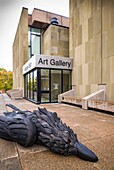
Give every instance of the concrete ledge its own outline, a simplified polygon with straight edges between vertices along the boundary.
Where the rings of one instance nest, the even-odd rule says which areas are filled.
[[[77,98],[73,96],[64,96],[62,100],[62,102],[73,104],[81,106],[82,104],[82,98]]]
[[[22,99],[23,97],[23,90],[21,89],[11,89],[13,90],[8,90],[7,93],[12,99]]]
[[[19,90],[15,89],[10,89],[12,90],[7,90],[6,94],[7,93],[10,97],[11,95],[11,93]]]
[[[71,90],[65,92],[59,95],[58,96],[58,102],[61,103],[62,101],[63,99],[64,101],[64,97],[68,96],[69,97],[73,97],[74,96],[75,98],[76,93],[75,89],[71,89]]]
[[[23,97],[10,97],[13,99],[18,100],[23,99]]]
[[[114,112],[114,102],[112,101],[108,101],[104,100],[106,101],[102,100],[88,100],[88,107],[91,108],[97,109],[105,111]]]
[[[83,109],[88,110],[86,109],[91,108],[105,111],[114,112],[114,102],[112,101],[106,101],[105,98],[105,90],[101,89],[83,98],[78,98],[75,96],[65,95],[69,93],[62,94],[60,97],[61,97],[61,103],[73,104],[78,106],[82,106]],[[70,94],[72,94],[71,92]]]
[[[98,100],[105,100],[105,91],[106,90],[103,89],[99,90],[83,98],[82,99],[82,108],[87,110],[88,108],[88,100],[95,100],[93,99]]]

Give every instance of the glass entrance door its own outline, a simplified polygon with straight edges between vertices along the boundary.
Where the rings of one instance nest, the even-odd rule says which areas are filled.
[[[57,102],[58,100],[58,96],[61,92],[61,70],[53,70],[45,69],[41,69],[40,76],[41,74],[41,103],[46,102],[44,103],[53,102]]]
[[[47,69],[43,68],[41,69],[37,69],[33,70],[25,75],[24,81],[25,87],[24,86],[25,92],[25,98],[36,103],[46,103],[57,102],[58,100],[58,95],[62,93],[71,89],[71,71],[69,70],[61,70]]]
[[[50,99],[49,94],[50,90],[49,89],[49,69],[41,69],[41,103],[44,102],[50,102],[49,97]]]

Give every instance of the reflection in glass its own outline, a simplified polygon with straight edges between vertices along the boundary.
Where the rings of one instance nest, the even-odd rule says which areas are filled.
[[[32,55],[35,54],[40,54],[40,36],[32,35]]]
[[[34,89],[34,91],[33,89],[34,93],[34,100],[37,101],[37,70],[35,70],[34,73],[34,87],[33,85]]]
[[[41,69],[41,91],[45,91],[49,90],[49,70],[47,69]]]
[[[49,93],[41,93],[41,102],[49,102]]]
[[[28,48],[28,57],[30,60],[31,56],[31,50],[29,46]]]
[[[61,70],[51,70],[51,102],[57,102],[58,100],[58,96],[61,92]]]
[[[30,98],[33,99],[33,72],[31,72],[30,75]]]
[[[41,102],[49,102],[49,69],[41,69]]]
[[[24,80],[25,86],[24,97],[27,97],[27,82],[28,84],[27,80],[28,76],[26,74],[25,76],[25,80],[24,78],[25,82]]]
[[[25,75],[25,93],[24,93],[26,98],[34,100],[36,102],[42,102],[40,103],[47,102],[57,102],[58,100],[58,96],[59,94],[67,91],[71,89],[71,71],[69,70],[58,70],[40,69],[37,69],[33,70],[29,73]],[[37,77],[37,72],[38,74],[39,77]],[[64,75],[61,75],[62,74]]]
[[[28,45],[30,45],[30,27],[28,27]]]
[[[40,42],[41,30],[37,28],[28,27],[28,58],[29,60],[32,56],[32,55],[36,54],[40,54]]]
[[[27,76],[28,76],[27,81],[27,95],[29,99],[30,96],[29,92],[30,86],[29,77],[29,73]]]
[[[38,35],[42,34],[40,32],[41,30],[37,28],[31,28],[31,33]]]
[[[63,92],[65,92],[69,90],[70,90],[71,81],[70,72],[69,70],[63,70]]]

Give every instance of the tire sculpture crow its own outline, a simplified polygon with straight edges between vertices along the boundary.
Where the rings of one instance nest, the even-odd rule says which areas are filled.
[[[93,162],[97,162],[98,158],[92,151],[82,144],[81,144],[77,138],[77,135],[73,132],[71,128],[61,121],[56,112],[52,112],[48,111],[44,108],[38,108],[38,110],[34,110],[33,112],[29,111],[22,111],[11,104],[6,105],[10,107],[14,110],[11,112],[5,112],[3,113],[5,114],[0,116],[0,138],[6,139],[7,140],[14,141],[26,147],[28,146],[32,146],[34,143],[41,144],[47,147],[52,151],[59,154],[66,155],[76,155],[80,158],[89,161]]]

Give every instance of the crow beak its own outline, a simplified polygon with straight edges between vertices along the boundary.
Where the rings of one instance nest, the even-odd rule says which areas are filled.
[[[89,149],[78,141],[76,142],[77,154],[76,155],[80,158],[84,160],[90,161],[93,162],[97,162],[98,161],[98,157]]]

